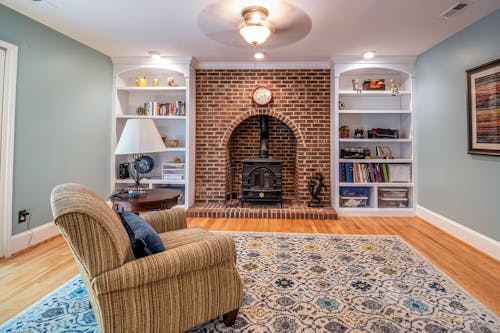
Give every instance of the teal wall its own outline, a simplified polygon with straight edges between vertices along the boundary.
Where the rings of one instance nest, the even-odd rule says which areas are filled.
[[[416,106],[418,153],[418,204],[500,242],[500,157],[472,155],[467,153],[467,124],[465,70],[475,67],[500,57],[500,9],[483,19],[452,36],[419,56],[416,65]]]
[[[18,13],[0,5],[0,39],[19,46],[16,108],[13,210],[13,234],[27,230],[27,223],[17,224],[17,211],[28,208],[32,213],[31,226],[35,227],[53,220],[49,203],[51,189],[56,185],[65,182],[78,182],[88,185],[102,195],[109,191],[110,135],[111,120],[112,64],[108,57]]]

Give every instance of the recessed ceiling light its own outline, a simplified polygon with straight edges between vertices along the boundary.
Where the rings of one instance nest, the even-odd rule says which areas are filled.
[[[260,60],[264,58],[264,54],[262,52],[258,52],[254,54],[254,58]]]
[[[368,51],[363,54],[363,58],[368,59],[374,58],[375,54],[375,51]]]
[[[159,59],[160,57],[160,53],[156,51],[149,51],[148,54],[154,59]]]

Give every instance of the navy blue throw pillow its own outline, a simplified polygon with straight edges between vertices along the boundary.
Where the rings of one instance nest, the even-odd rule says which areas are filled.
[[[139,258],[165,251],[164,246],[159,236],[153,228],[136,214],[129,212],[121,212],[121,221],[125,228],[130,239],[133,251],[136,258]]]

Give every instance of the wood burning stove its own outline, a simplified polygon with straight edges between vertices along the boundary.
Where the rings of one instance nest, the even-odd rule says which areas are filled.
[[[242,175],[242,206],[247,202],[265,203],[274,202],[279,202],[282,206],[282,161],[280,160],[269,158],[268,143],[269,138],[268,123],[268,116],[260,116],[260,145],[259,158],[249,159],[243,160]]]

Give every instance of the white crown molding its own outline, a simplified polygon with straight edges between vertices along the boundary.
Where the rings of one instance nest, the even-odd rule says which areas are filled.
[[[191,64],[194,58],[192,57],[177,56],[169,57],[165,57],[163,56],[158,59],[154,59],[149,56],[133,56],[129,57],[111,57],[111,60],[114,65],[161,65],[184,64]],[[193,61],[197,63],[196,59]]]
[[[161,57],[158,59],[154,59],[149,56],[137,56],[135,57],[112,57],[111,60],[113,64],[113,74],[116,75],[132,70],[149,68],[154,69],[164,69],[182,73],[188,78],[190,75],[190,68],[197,68],[198,64],[198,60],[193,57],[183,57],[179,56],[175,57]]]
[[[390,69],[396,71],[408,73],[411,78],[415,78],[415,64],[413,63],[366,63],[355,62],[351,63],[335,63],[334,67],[335,69],[335,77],[339,77],[342,73],[350,71],[359,69],[376,68]]]
[[[500,242],[490,238],[476,231],[462,225],[439,214],[421,206],[417,206],[417,216],[457,238],[492,257],[497,260],[500,260]]]
[[[368,64],[415,64],[417,57],[415,56],[377,56],[371,59],[365,59],[361,57],[347,56],[332,56],[332,62],[336,64],[347,64],[351,63]]]
[[[222,70],[227,69],[294,69],[331,69],[331,61],[312,61],[310,62],[199,62],[197,69],[220,69]]]

